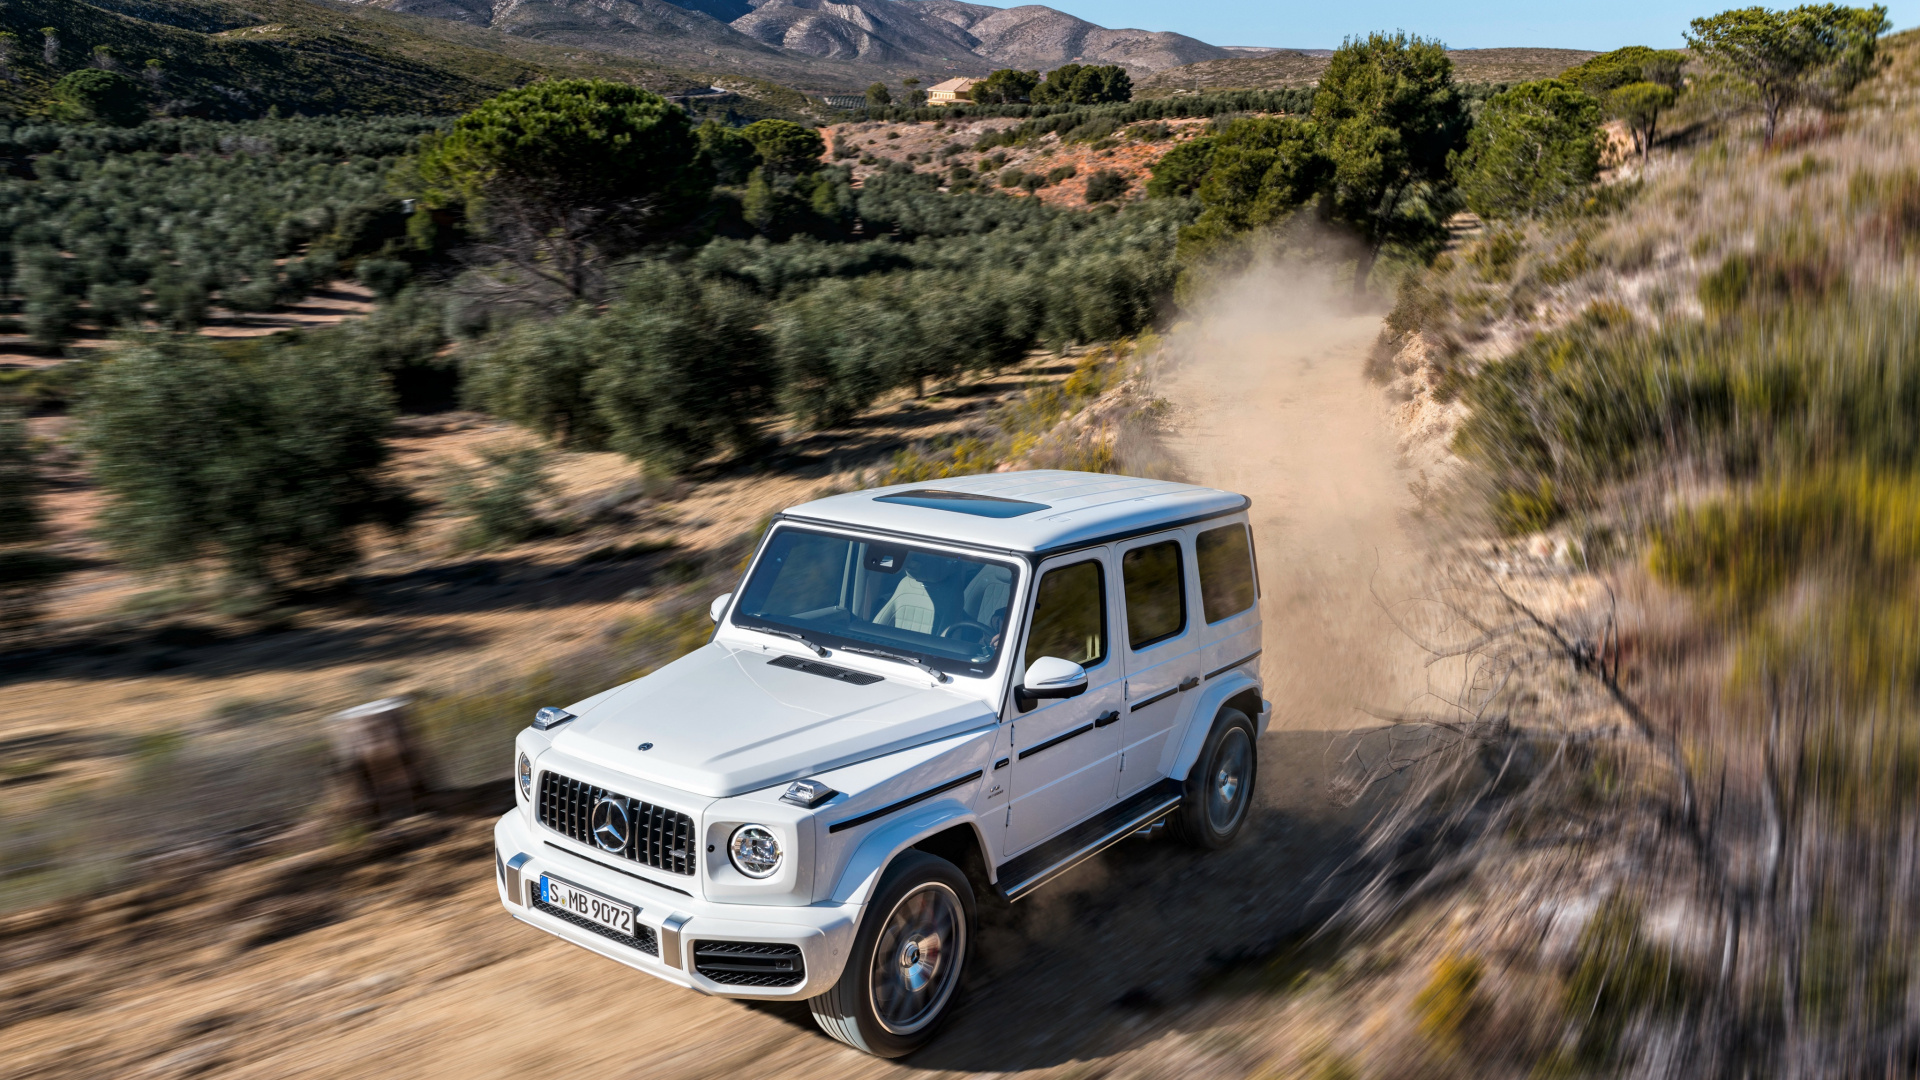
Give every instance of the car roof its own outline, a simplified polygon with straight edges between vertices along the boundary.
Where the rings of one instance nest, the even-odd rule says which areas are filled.
[[[1022,553],[1042,553],[1073,548],[1245,510],[1251,503],[1246,496],[1207,487],[1117,475],[1054,470],[1032,470],[940,479],[835,495],[789,508],[782,517],[943,540]]]

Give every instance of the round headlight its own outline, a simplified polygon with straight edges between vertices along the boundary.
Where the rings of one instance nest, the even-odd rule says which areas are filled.
[[[533,766],[527,754],[523,752],[518,755],[516,770],[518,783],[523,796],[530,798],[533,784]]]
[[[735,830],[729,843],[729,852],[732,863],[740,872],[752,878],[763,879],[772,875],[779,869],[783,854],[779,842],[771,830],[762,825],[748,824]]]

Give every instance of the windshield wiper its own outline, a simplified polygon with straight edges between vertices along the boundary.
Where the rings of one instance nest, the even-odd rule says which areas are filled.
[[[798,642],[822,658],[830,656],[829,651],[799,632],[736,623],[744,628],[765,634],[787,638]]]
[[[907,655],[888,651],[854,646],[840,646],[840,651],[892,660],[915,666],[932,676],[940,683],[951,682],[951,676],[920,660]]]

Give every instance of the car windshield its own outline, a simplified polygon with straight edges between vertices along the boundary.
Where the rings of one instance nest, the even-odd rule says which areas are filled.
[[[873,649],[904,654],[948,673],[979,677],[991,675],[1003,648],[1015,572],[1007,563],[897,543],[872,541],[788,527],[776,530],[743,590],[733,618],[742,627],[794,631],[828,648]]]

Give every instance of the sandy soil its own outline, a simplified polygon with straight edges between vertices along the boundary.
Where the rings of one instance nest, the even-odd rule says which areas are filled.
[[[1363,613],[1373,560],[1394,560],[1410,545],[1398,522],[1406,496],[1375,396],[1359,373],[1378,318],[1338,314],[1298,282],[1264,273],[1225,293],[1211,313],[1171,339],[1177,363],[1159,386],[1178,411],[1177,447],[1195,478],[1252,493],[1270,629],[1265,668],[1279,715],[1263,746],[1257,813],[1235,849],[1202,857],[1161,835],[1125,842],[1031,900],[988,915],[978,964],[951,1028],[920,1054],[895,1064],[865,1058],[822,1036],[800,1006],[751,1006],[693,995],[568,946],[507,918],[493,896],[487,808],[411,821],[356,848],[253,865],[200,880],[188,866],[154,867],[151,895],[130,907],[76,907],[69,920],[45,914],[0,925],[0,1054],[7,1076],[480,1077],[527,1075],[666,1078],[1024,1074],[1081,1078],[1255,1074],[1289,1046],[1290,1032],[1274,1025],[1276,981],[1262,959],[1341,895],[1335,868],[1369,807],[1334,808],[1324,794],[1344,731],[1368,722],[1351,708],[1356,695],[1407,683],[1397,655]],[[144,692],[187,692],[152,679],[76,675],[11,684],[7,695],[43,721],[75,712],[59,705],[63,693],[120,701]],[[817,476],[733,478],[681,505],[689,520],[727,503],[775,506],[830,471],[822,459]],[[541,617],[549,625],[595,625],[620,581],[587,588],[558,584]]]
[[[963,147],[950,161],[977,171],[989,185],[996,183],[993,174],[1006,167],[1043,174],[1064,166],[1073,166],[1076,175],[1032,193],[1019,189],[993,188],[1015,198],[1036,197],[1050,205],[1068,208],[1086,208],[1086,180],[1098,170],[1118,171],[1131,182],[1118,203],[1142,199],[1155,162],[1176,144],[1199,135],[1208,121],[1201,119],[1168,120],[1169,138],[1158,140],[1115,139],[1118,145],[1096,150],[1093,142],[1062,143],[1058,134],[1049,134],[1027,146],[997,148],[989,153],[1003,154],[1005,163],[981,169],[987,154],[971,149],[980,135],[1018,125],[1022,121],[992,119],[971,121],[907,123],[862,122],[824,127],[830,151],[845,143],[864,156],[841,162],[852,167],[856,182],[885,169],[889,161],[906,161],[910,156],[934,154],[951,145]],[[917,169],[947,175],[948,167],[922,159],[914,163]],[[870,155],[876,164],[862,163]]]

